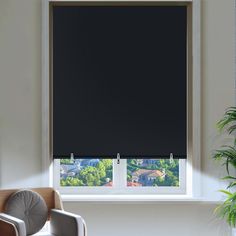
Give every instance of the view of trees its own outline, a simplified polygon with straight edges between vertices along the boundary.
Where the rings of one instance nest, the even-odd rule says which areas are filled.
[[[112,186],[113,176],[113,159],[77,159],[73,160],[67,159],[60,159],[60,186]],[[154,186],[179,186],[179,160],[159,159],[127,159],[127,184],[129,187]]]
[[[60,182],[61,186],[102,186],[112,181],[112,167],[113,167],[111,159],[80,159],[72,161],[67,159],[61,159],[61,177]]]
[[[139,182],[141,186],[179,186],[179,160],[159,159],[128,159],[127,162],[127,181],[130,182]],[[159,172],[154,172],[156,171],[161,171]]]

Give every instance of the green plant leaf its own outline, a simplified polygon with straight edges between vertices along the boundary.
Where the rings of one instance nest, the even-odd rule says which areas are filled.
[[[230,176],[226,176],[220,179],[225,180],[233,179],[236,180],[236,177]]]
[[[223,165],[225,165],[226,166],[226,170],[229,176],[229,165],[231,165],[236,168],[236,151],[235,147],[224,145],[226,146],[222,146],[222,149],[216,150],[213,156],[214,159],[223,161]]]
[[[225,145],[221,145],[221,149],[215,150],[215,151],[212,156],[216,160],[217,160],[221,161],[222,165],[224,165],[228,174],[228,175],[222,178],[222,180],[226,180],[230,181],[230,182],[227,187],[228,190],[230,189],[232,190],[236,185],[236,176],[234,175],[230,175],[229,172],[229,167],[232,166],[235,170],[236,168],[236,139],[235,137],[233,146]],[[216,213],[220,218],[224,218],[229,225],[235,228],[236,224],[236,192],[232,192],[226,190],[221,190],[219,191],[226,195],[226,198],[224,202],[220,205],[216,207],[214,213]],[[218,122],[217,121],[217,126],[220,131],[226,130],[229,135],[236,131],[236,107],[229,107],[225,112],[222,119]]]
[[[225,125],[232,124],[228,129],[227,129],[229,133],[232,133],[236,128],[235,124],[236,118],[236,107],[229,107],[226,111],[222,119],[218,122],[217,121],[217,126],[220,131],[221,131],[227,126]]]
[[[218,190],[221,192],[229,196],[232,196],[233,194],[231,192],[224,190]]]
[[[234,182],[230,183],[227,187],[227,189],[231,188],[235,186],[236,186],[236,182]]]

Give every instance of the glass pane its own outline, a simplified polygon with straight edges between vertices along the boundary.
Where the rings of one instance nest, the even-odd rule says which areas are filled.
[[[67,159],[60,159],[60,185],[64,187],[69,186],[88,186],[92,187],[99,186],[104,186],[111,187],[112,185],[113,167],[113,163],[112,159],[77,159],[73,160]]]
[[[127,186],[129,187],[154,186],[158,186],[179,187],[179,160],[161,159],[127,159]]]

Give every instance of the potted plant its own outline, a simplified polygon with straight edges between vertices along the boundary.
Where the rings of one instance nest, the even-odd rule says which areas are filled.
[[[235,172],[236,166],[236,139],[235,137],[232,145],[224,145],[218,150],[214,150],[213,158],[222,162],[226,169],[227,175],[221,179],[229,181],[229,183],[226,189],[220,190],[226,197],[225,201],[216,208],[215,211],[219,217],[225,219],[231,228],[232,226],[232,232],[233,236],[236,236],[236,229],[235,231],[236,223],[236,170]],[[228,135],[232,135],[236,129],[236,107],[229,107],[226,111],[223,117],[217,124],[218,129],[222,132],[223,131],[227,131]]]

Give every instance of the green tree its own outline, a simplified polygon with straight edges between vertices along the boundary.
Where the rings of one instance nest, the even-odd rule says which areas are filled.
[[[113,164],[113,160],[109,159],[102,159],[101,163],[103,163],[103,166],[104,164],[106,171],[108,169],[112,169]]]
[[[85,186],[97,186],[101,185],[101,181],[100,178],[102,177],[100,177],[98,169],[95,167],[89,166],[80,171],[79,176],[79,177],[83,182]]]
[[[60,164],[68,164],[66,165],[70,164],[73,164],[73,161],[69,159],[60,159]]]
[[[75,177],[68,177],[65,179],[61,179],[60,182],[61,186],[82,186],[84,185],[82,181],[79,179]]]
[[[102,163],[104,162],[99,162],[96,167],[98,171],[100,178],[104,178],[106,175],[106,169],[104,164]]]
[[[165,179],[161,177],[157,177],[153,183],[153,186],[165,186]]]

